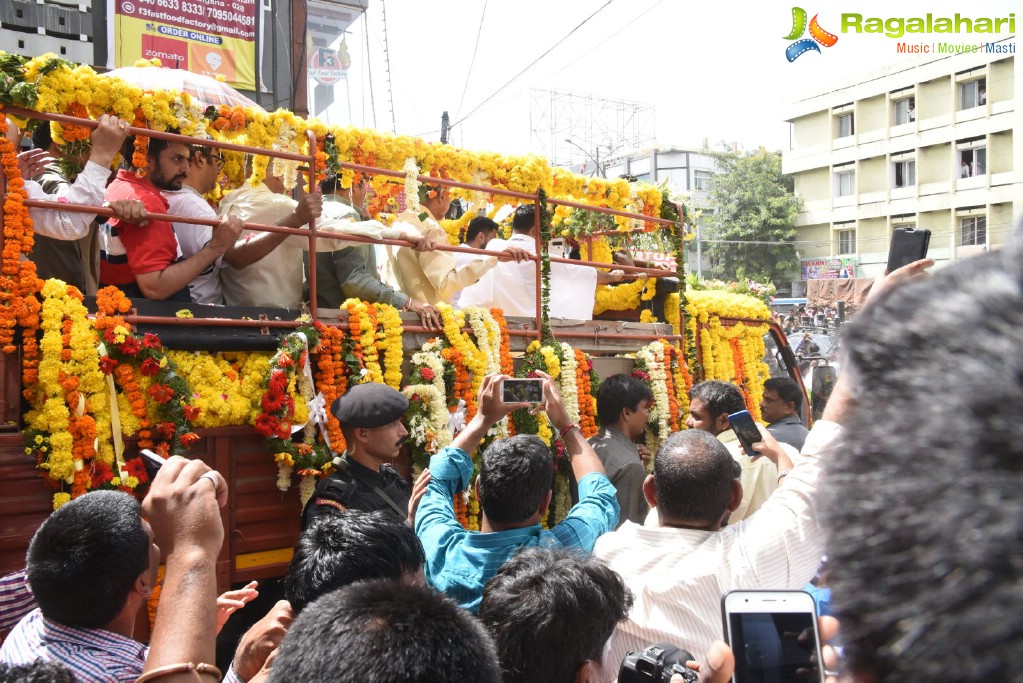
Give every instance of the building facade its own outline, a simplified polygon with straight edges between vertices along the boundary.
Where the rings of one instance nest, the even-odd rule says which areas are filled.
[[[1023,208],[1023,141],[1014,134],[1023,112],[1015,103],[1023,75],[1015,69],[1014,56],[1003,53],[978,52],[907,61],[859,78],[856,82],[796,101],[791,118],[791,147],[783,156],[783,171],[794,176],[796,193],[804,200],[804,210],[797,223],[800,256],[805,259],[841,259],[855,262],[855,277],[872,277],[885,270],[891,233],[898,226],[930,229],[930,256],[940,263],[974,254],[1006,243]],[[1015,37],[1000,44],[1015,46]]]

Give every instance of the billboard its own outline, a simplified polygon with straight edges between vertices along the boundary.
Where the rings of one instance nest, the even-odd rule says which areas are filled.
[[[255,76],[256,0],[114,0],[114,67],[133,66],[137,60],[159,58],[165,67],[182,69],[215,77],[221,76],[226,82],[239,89],[255,90]]]
[[[801,259],[801,280],[806,280],[855,278],[856,258],[848,257],[841,258],[831,258]]]

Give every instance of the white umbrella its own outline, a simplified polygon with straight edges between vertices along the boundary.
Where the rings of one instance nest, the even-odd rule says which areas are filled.
[[[147,90],[155,91],[188,92],[193,99],[204,106],[217,106],[223,104],[261,109],[260,105],[240,93],[225,83],[205,75],[195,73],[182,69],[173,69],[162,67],[150,66],[146,67],[123,67],[107,72],[104,76],[113,77]]]

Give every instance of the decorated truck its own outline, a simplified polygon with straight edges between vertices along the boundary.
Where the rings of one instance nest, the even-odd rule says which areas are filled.
[[[682,253],[688,225],[687,207],[670,201],[664,188],[574,175],[535,156],[512,157],[463,150],[421,140],[301,119],[286,111],[204,101],[185,92],[155,91],[105,76],[50,55],[28,60],[0,53],[2,126],[50,125],[53,139],[66,152],[83,152],[96,118],[110,112],[131,122],[137,152],[152,137],[217,147],[226,159],[221,183],[208,198],[212,203],[243,182],[259,183],[270,163],[291,189],[303,184],[308,191],[326,174],[338,175],[343,185],[366,178],[375,192],[368,211],[385,221],[418,203],[418,183],[448,187],[470,207],[463,217],[442,221],[450,242],[439,249],[460,252],[461,234],[472,216],[523,203],[537,204],[536,315],[507,319],[499,309],[438,307],[442,330],[426,329],[417,316],[380,304],[348,299],[329,309],[316,306],[315,264],[309,270],[309,306],[303,310],[196,305],[131,299],[112,287],[88,296],[58,280],[41,281],[29,256],[33,246],[32,207],[110,215],[110,209],[28,199],[12,140],[0,139],[4,176],[3,241],[0,292],[0,572],[19,569],[32,532],[51,510],[93,489],[116,489],[143,496],[149,479],[139,449],[203,459],[227,478],[231,498],[222,513],[227,534],[217,567],[220,587],[283,574],[298,533],[302,504],[344,448],[344,438],[328,406],[356,382],[386,382],[410,397],[408,457],[397,465],[418,469],[475,412],[475,395],[485,374],[500,372],[523,377],[539,369],[553,376],[587,437],[597,432],[594,396],[601,376],[629,371],[649,384],[654,398],[646,438],[652,451],[670,432],[684,428],[690,386],[703,378],[736,382],[756,417],[764,382],[773,370],[801,382],[784,337],[762,299],[725,290],[686,291]],[[552,320],[548,313],[551,261],[610,269],[613,249],[655,245],[676,255],[676,269],[618,265],[632,277],[621,285],[598,287],[594,320]],[[569,505],[564,452],[543,415],[515,414],[491,434],[536,433],[548,442],[559,458],[549,524],[563,516]],[[455,510],[466,528],[479,528],[479,509],[470,491],[454,497]],[[556,235],[577,240],[583,253],[578,261],[550,255],[548,246]],[[298,234],[310,239],[310,258],[315,260],[316,225],[304,229],[248,224],[251,229]],[[243,174],[248,154],[253,155],[251,177]]]

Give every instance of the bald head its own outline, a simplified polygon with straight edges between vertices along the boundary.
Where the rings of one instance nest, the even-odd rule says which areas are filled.
[[[662,524],[679,524],[689,526],[707,526],[716,528],[728,509],[735,483],[741,472],[739,465],[720,441],[708,432],[695,429],[672,433],[661,447],[655,458],[653,472],[657,508]]]

